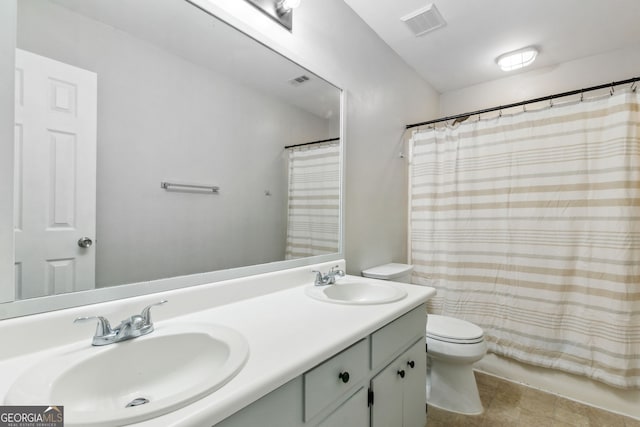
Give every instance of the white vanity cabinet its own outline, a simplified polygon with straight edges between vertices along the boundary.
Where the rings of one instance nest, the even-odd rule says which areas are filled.
[[[398,318],[311,369],[216,425],[218,427],[243,427],[257,425],[264,427],[306,427],[310,426],[333,427],[400,427],[423,427],[426,422],[425,400],[426,360],[425,333],[426,315],[425,306],[421,305]],[[404,375],[397,374],[402,370]]]

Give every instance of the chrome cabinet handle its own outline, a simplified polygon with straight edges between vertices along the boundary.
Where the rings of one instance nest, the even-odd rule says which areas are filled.
[[[81,237],[77,242],[79,247],[84,248],[88,248],[92,246],[93,242],[91,238],[87,237]]]

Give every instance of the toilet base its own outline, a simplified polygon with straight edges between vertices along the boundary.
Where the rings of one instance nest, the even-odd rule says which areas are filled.
[[[427,403],[431,406],[448,411],[468,415],[478,415],[483,413],[483,407],[480,399],[477,385],[473,371],[472,364],[451,363],[440,359],[429,357],[428,360],[430,368],[427,377]]]

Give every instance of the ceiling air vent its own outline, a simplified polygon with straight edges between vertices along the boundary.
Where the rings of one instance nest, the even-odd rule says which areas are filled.
[[[310,80],[310,78],[309,77],[305,75],[301,75],[301,76],[295,78],[289,81],[290,84],[294,86],[298,86]]]
[[[407,24],[415,36],[420,36],[446,25],[446,23],[436,7],[435,4],[430,4],[425,7],[417,10],[401,18],[401,20]]]

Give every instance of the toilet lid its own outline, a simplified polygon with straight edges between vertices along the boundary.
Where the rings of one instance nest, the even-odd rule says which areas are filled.
[[[392,280],[403,276],[411,272],[413,268],[412,265],[396,263],[389,263],[364,270],[360,273],[365,277],[386,280]]]
[[[428,314],[427,319],[426,336],[443,341],[465,343],[475,343],[483,340],[483,330],[473,323],[460,319],[445,316]]]

